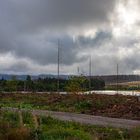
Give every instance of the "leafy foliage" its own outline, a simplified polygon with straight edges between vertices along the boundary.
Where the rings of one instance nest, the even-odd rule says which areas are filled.
[[[46,78],[42,79],[40,78],[36,80],[32,80],[31,78],[32,77],[28,75],[25,81],[19,80],[18,80],[15,78],[14,78],[11,80],[7,80],[1,79],[0,82],[0,91],[12,92],[19,91],[28,91],[32,92],[39,91],[37,92],[49,91],[53,92],[57,91],[57,79],[55,78]],[[88,90],[89,84],[88,84],[89,82],[87,77],[79,76],[75,76],[68,79],[60,79],[60,91],[64,91],[75,92]],[[103,89],[105,85],[104,81],[100,79],[91,79],[91,89]]]
[[[20,115],[16,112],[7,112],[2,111],[4,112],[0,112],[0,140],[37,140],[35,139],[42,140],[98,140],[139,140],[140,136],[140,128],[130,129],[129,130],[116,128],[108,127],[104,127],[88,125],[84,125],[74,122],[62,121],[55,119],[50,116],[47,117],[43,116],[37,116],[40,121],[38,128],[33,128],[30,124],[27,128],[27,125],[21,126],[15,125],[13,126],[14,121],[15,123],[15,119],[13,119],[13,116],[17,116]],[[24,120],[27,124],[33,121],[33,117],[29,114],[31,113],[25,112],[27,113],[23,114],[22,113],[23,117],[28,116],[26,121]],[[16,119],[17,123],[19,123],[19,120],[17,120]]]

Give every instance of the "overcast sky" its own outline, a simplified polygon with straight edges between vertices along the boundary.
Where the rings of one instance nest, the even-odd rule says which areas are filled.
[[[92,75],[112,74],[116,74],[116,65],[119,64],[119,74],[136,74],[140,73],[140,0],[0,0],[0,73],[29,74],[57,74],[57,54],[58,38],[60,41],[60,60],[61,64],[60,71],[61,74],[77,74],[77,69],[79,66],[80,73],[88,74],[89,57],[91,54],[92,60]]]

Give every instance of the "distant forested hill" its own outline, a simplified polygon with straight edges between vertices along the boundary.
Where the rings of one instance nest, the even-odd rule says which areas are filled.
[[[118,81],[119,83],[126,82],[136,81],[140,81],[140,75],[119,75],[118,77]],[[92,76],[92,78],[95,78],[104,80],[106,84],[109,84],[116,83],[117,80],[117,76],[115,75],[101,75],[99,76]],[[28,75],[20,75],[4,74],[0,74],[0,79],[9,80],[11,80],[15,75],[16,79],[21,80],[25,80],[27,76]],[[41,74],[39,75],[31,75],[31,79],[34,80],[38,79],[39,78],[57,78],[57,75],[45,74]],[[60,78],[63,79],[67,79],[73,75],[60,75]]]
[[[118,75],[118,82],[120,83],[127,82],[136,81],[140,81],[140,75]],[[102,76],[94,76],[94,78],[100,78],[105,81],[106,84],[111,84],[116,83],[117,79],[117,75],[106,75]]]

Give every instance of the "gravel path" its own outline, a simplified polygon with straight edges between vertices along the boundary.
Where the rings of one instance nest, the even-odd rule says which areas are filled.
[[[84,124],[96,125],[105,126],[109,126],[119,128],[126,128],[128,129],[136,127],[140,127],[140,121],[134,120],[121,119],[105,117],[89,115],[81,114],[72,113],[62,112],[49,111],[43,110],[29,110],[25,109],[11,108],[1,108],[1,110],[19,111],[28,111],[32,113],[34,115],[36,115],[51,116],[57,119],[67,121],[71,121],[78,122]]]

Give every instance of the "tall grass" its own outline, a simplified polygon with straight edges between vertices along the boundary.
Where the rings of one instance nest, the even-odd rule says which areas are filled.
[[[109,127],[102,127],[98,126],[84,125],[74,122],[61,121],[53,118],[50,116],[46,117],[42,116],[36,116],[38,121],[35,123],[38,123],[38,127],[35,127],[33,116],[33,115],[28,112],[22,112],[23,126],[19,125],[20,121],[19,113],[17,112],[3,111],[4,112],[0,112],[0,140],[51,140],[139,140],[140,138],[140,128],[136,128],[131,130],[113,128]]]

